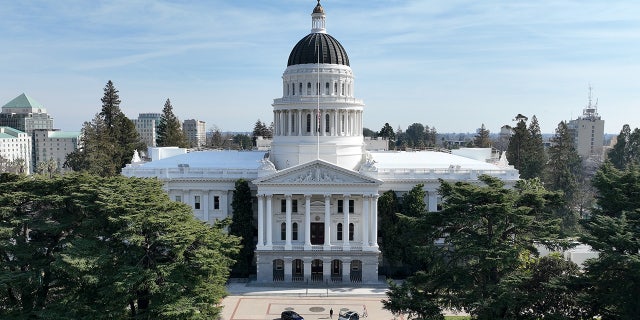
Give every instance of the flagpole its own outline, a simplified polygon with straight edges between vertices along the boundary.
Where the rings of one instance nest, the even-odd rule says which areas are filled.
[[[320,123],[321,119],[320,110],[320,68],[319,69],[320,63],[320,51],[318,43],[319,39],[318,35],[316,35],[317,62],[317,84],[316,88],[317,92],[316,91],[317,97],[317,128],[316,132],[317,138],[317,160],[321,159],[320,158],[319,153],[320,153],[319,149],[320,141],[320,127],[321,129]]]

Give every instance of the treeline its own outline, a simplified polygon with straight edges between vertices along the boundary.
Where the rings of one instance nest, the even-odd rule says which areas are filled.
[[[108,177],[74,173],[61,176],[23,176],[4,174],[0,176],[0,263],[0,319],[213,319],[219,316],[229,270],[234,262],[230,257],[239,253],[239,239],[224,232],[222,225],[210,226],[195,219],[189,205],[170,201],[158,180],[119,177]]]
[[[386,226],[381,231],[381,251],[391,264],[408,266],[412,273],[400,284],[393,284],[384,303],[386,310],[407,315],[412,319],[444,319],[444,309],[467,312],[475,319],[637,319],[640,308],[640,239],[640,154],[634,146],[640,139],[640,130],[631,131],[626,125],[618,137],[619,144],[609,153],[609,158],[589,180],[577,180],[573,171],[580,167],[580,158],[571,151],[573,143],[565,122],[560,122],[539,174],[519,181],[512,187],[506,187],[500,180],[487,176],[480,177],[482,184],[441,182],[439,193],[442,198],[442,209],[437,212],[426,212],[422,185],[417,186],[400,199],[392,192],[383,193],[379,201],[380,224]],[[561,250],[577,243],[587,244],[599,252],[599,257],[587,261],[582,268],[556,254],[540,257],[536,248],[540,246]],[[568,215],[578,209],[576,195],[581,183],[588,183],[593,190],[594,203],[584,208],[589,214],[576,218],[571,240],[566,240]],[[523,122],[513,130],[527,138],[520,140],[520,152],[538,138]],[[540,168],[524,155],[521,168]],[[516,153],[511,157],[523,156]]]

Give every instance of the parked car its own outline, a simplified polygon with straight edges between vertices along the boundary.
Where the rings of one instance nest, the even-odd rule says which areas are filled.
[[[353,311],[348,311],[344,314],[340,313],[339,316],[338,320],[359,320],[359,314]]]
[[[281,314],[281,320],[304,320],[304,318],[295,312],[294,311],[286,310],[288,311],[283,311]]]

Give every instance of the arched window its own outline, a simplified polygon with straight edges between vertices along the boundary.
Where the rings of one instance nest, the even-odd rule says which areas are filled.
[[[340,241],[343,239],[343,230],[342,223],[338,223],[337,226],[337,240]]]
[[[325,91],[325,95],[329,95],[330,93],[330,83],[328,82],[326,82]]]
[[[307,95],[311,95],[311,84],[312,83],[308,82],[307,87]]]
[[[299,94],[302,95],[303,95],[303,90],[302,83],[299,83]]]
[[[281,225],[281,240],[286,240],[286,224],[284,221]]]
[[[292,95],[296,96],[295,95],[295,91],[296,92],[295,88],[295,84],[293,84],[291,85],[292,89]]]
[[[286,84],[286,94],[288,97],[290,89],[290,84]]]
[[[354,225],[355,224],[351,223],[349,225],[349,241],[353,241],[354,237]]]
[[[298,225],[295,221],[292,225],[292,240],[298,240]]]
[[[325,132],[330,132],[330,116],[331,115],[327,114],[325,116]]]
[[[306,130],[307,132],[311,132],[311,114],[307,114],[306,125]]]
[[[341,95],[343,95],[344,97],[345,93],[345,85],[343,82],[341,85]]]
[[[334,88],[333,95],[337,95],[338,93],[338,89],[337,82],[334,82]]]

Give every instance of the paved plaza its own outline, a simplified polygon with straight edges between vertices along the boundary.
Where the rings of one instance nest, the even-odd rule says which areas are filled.
[[[385,298],[386,288],[312,288],[308,289],[302,288],[281,288],[251,287],[244,284],[230,284],[228,290],[230,295],[222,301],[224,306],[221,320],[279,320],[281,311],[292,310],[297,312],[307,320],[330,319],[328,310],[333,309],[333,319],[338,319],[338,313],[352,310],[362,314],[365,305],[368,313],[368,319],[383,320],[395,319],[389,311],[383,309],[381,300]]]

